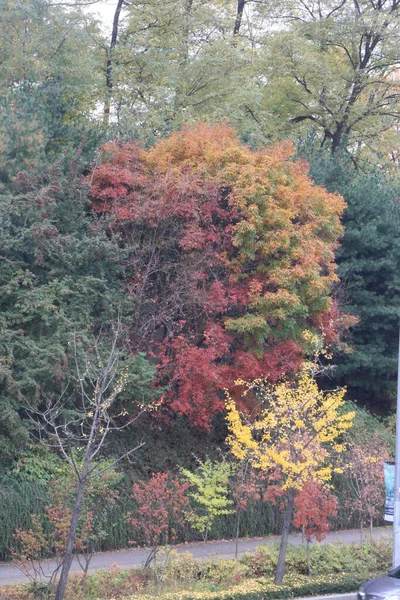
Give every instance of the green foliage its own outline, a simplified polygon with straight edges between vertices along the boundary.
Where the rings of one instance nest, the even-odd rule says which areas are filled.
[[[311,174],[315,182],[326,185],[330,190],[341,193],[348,205],[343,218],[345,232],[337,253],[338,271],[342,284],[339,291],[347,311],[359,318],[359,322],[354,328],[349,342],[352,352],[337,356],[336,382],[348,386],[349,396],[382,413],[390,408],[394,395],[397,373],[398,331],[400,312],[398,297],[400,286],[400,273],[398,267],[400,260],[400,242],[398,234],[400,223],[400,184],[379,171],[360,173],[351,169],[349,158],[344,155],[333,159],[322,154],[314,158],[311,167]]]
[[[85,145],[89,148],[100,134],[100,130],[92,121],[91,114],[96,106],[96,98],[101,92],[100,66],[96,50],[97,28],[88,15],[84,15],[80,9],[44,0],[23,0],[17,3],[10,0],[3,0],[0,10],[0,151],[0,181],[8,183],[19,170],[40,166],[46,160],[53,160],[69,146],[76,146],[86,137]]]
[[[39,444],[30,444],[25,451],[21,453],[9,471],[10,476],[18,481],[28,482],[33,481],[41,484],[45,484],[65,474],[66,472],[66,467],[60,459],[55,453],[50,451],[47,447]]]
[[[394,456],[395,450],[395,437],[394,432],[390,425],[390,419],[372,413],[366,409],[357,405],[354,401],[349,401],[345,403],[347,408],[355,412],[355,416],[352,428],[346,434],[346,439],[350,441],[357,439],[362,440],[376,436],[383,441],[390,456]]]
[[[365,0],[333,4],[328,0],[316,3],[309,0],[281,0],[260,3],[260,9],[268,20],[277,26],[274,34],[267,28],[266,51],[261,59],[261,68],[269,82],[265,90],[264,109],[270,108],[272,129],[279,130],[282,136],[304,135],[312,130],[320,143],[335,152],[346,146],[355,157],[370,157],[375,152],[375,161],[390,162],[390,148],[398,148],[398,131],[395,125],[399,118],[398,102],[399,92],[395,75],[399,65],[397,24],[400,8],[398,4],[372,2]]]
[[[233,513],[235,511],[231,508],[233,502],[228,496],[229,492],[228,481],[231,471],[231,467],[228,463],[222,462],[214,462],[207,458],[203,461],[199,461],[199,467],[195,472],[191,472],[187,469],[182,468],[181,471],[185,478],[195,489],[188,494],[195,504],[197,508],[193,514],[191,520],[193,527],[203,535],[204,541],[207,541],[208,532],[212,527],[216,517]]]
[[[352,544],[345,550],[347,561],[340,559],[340,553],[344,551],[344,546],[327,545],[312,547],[312,551],[320,551],[320,565],[310,577],[302,574],[305,564],[305,548],[290,548],[289,555],[293,562],[293,567],[286,577],[282,586],[276,586],[264,567],[260,569],[259,556],[267,557],[266,549],[259,549],[253,556],[254,560],[250,561],[250,554],[239,560],[208,560],[201,563],[189,554],[170,553],[164,581],[163,598],[173,600],[217,600],[221,598],[229,600],[244,600],[283,599],[322,594],[351,592],[356,590],[365,580],[382,574],[385,567],[379,557],[382,549],[390,565],[389,548],[376,548],[375,562],[369,558],[369,549],[364,547],[364,554],[359,546]],[[155,597],[156,583],[151,571],[142,569],[124,570],[116,566],[109,571],[90,574],[85,577],[74,577],[70,580],[67,592],[67,600],[96,600],[101,596],[105,600],[118,597],[127,600],[148,600]],[[13,600],[28,600],[29,595],[24,595],[20,587],[21,594],[10,595]],[[314,565],[319,563],[314,552]],[[353,551],[354,559],[350,558]]]
[[[147,0],[125,5],[124,17],[121,21],[119,40],[114,53],[113,74],[113,106],[118,118],[117,133],[136,139],[142,139],[147,145],[156,139],[197,120],[215,121],[229,121],[243,131],[248,131],[252,138],[258,134],[257,125],[251,114],[245,107],[254,103],[249,74],[251,69],[252,51],[248,43],[232,44],[232,33],[237,3],[233,0],[210,0],[206,2],[198,0],[178,0],[172,3]]]
[[[363,545],[338,543],[311,544],[309,548],[310,556],[310,570],[313,575],[322,576],[326,574],[363,572],[383,570],[390,568],[392,557],[392,543],[390,539],[383,538],[377,541],[373,539]],[[266,544],[261,546],[253,553],[247,553],[241,561],[246,565],[252,575],[261,576],[265,575],[272,576],[275,572],[278,559],[279,548],[277,544]],[[308,575],[307,549],[305,545],[289,545],[286,560],[286,570],[288,575]]]
[[[9,559],[9,552],[13,542],[14,533],[16,528],[29,528],[31,525],[31,515],[35,513],[39,513],[43,511],[48,498],[46,486],[44,482],[21,480],[11,476],[3,476],[0,481],[0,503],[1,507],[0,516],[0,559],[3,560]]]
[[[0,423],[1,450],[0,455],[4,466],[17,456],[28,440],[28,430],[22,406],[26,402],[37,407],[46,399],[51,402],[60,395],[69,383],[72,366],[92,335],[104,328],[124,310],[122,255],[118,238],[110,234],[108,224],[91,215],[88,211],[85,186],[81,182],[82,167],[78,157],[65,167],[61,162],[35,175],[20,174],[15,183],[14,191],[0,194],[0,234],[2,241],[0,268],[1,311],[0,324],[2,332],[0,343],[0,406],[3,418]],[[137,377],[145,372],[143,358],[137,357]]]

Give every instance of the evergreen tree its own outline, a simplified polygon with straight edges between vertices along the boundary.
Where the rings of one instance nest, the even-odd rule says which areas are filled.
[[[354,352],[336,357],[338,383],[347,385],[351,397],[380,412],[387,411],[393,398],[396,383],[399,321],[400,313],[399,293],[400,289],[400,242],[399,238],[400,218],[400,184],[378,171],[366,173],[355,172],[349,160],[344,155],[334,160],[320,156],[312,162],[311,171],[314,180],[343,195],[348,205],[343,217],[344,235],[337,253],[338,273],[342,282],[340,293],[348,311],[360,319],[354,328],[350,345]]]
[[[3,464],[14,457],[28,439],[27,423],[21,407],[24,397],[37,406],[45,400],[57,398],[66,387],[75,353],[86,345],[91,335],[116,318],[123,307],[123,283],[122,254],[117,237],[110,234],[108,224],[89,212],[86,196],[86,186],[82,184],[82,169],[78,159],[70,162],[64,171],[61,161],[38,174],[20,173],[16,178],[13,191],[0,195],[0,236],[2,240],[0,255],[0,328],[0,458]]]

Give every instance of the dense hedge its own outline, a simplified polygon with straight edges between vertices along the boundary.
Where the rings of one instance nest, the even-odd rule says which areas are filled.
[[[29,528],[31,524],[31,514],[42,514],[46,501],[46,489],[44,484],[40,484],[30,481],[18,480],[11,477],[4,477],[0,483],[0,560],[5,560],[9,559],[9,552],[10,548],[13,544],[13,537],[16,528]]]
[[[2,509],[0,517],[0,560],[10,560],[9,549],[12,544],[13,533],[17,527],[29,528],[32,514],[42,514],[46,503],[45,486],[29,481],[15,481],[11,477],[4,480],[1,486],[0,494]],[[120,485],[120,496],[115,505],[104,511],[99,515],[100,525],[105,534],[103,541],[97,550],[104,551],[128,547],[132,539],[139,545],[145,545],[144,539],[135,539],[133,533],[127,525],[124,515],[133,508],[133,502],[130,497],[131,481],[127,482],[122,481]],[[247,512],[243,514],[241,521],[241,536],[246,537],[251,537],[273,535],[279,535],[282,527],[282,515],[279,511],[279,507],[263,502],[250,503]],[[235,537],[235,520],[229,515],[217,518],[208,539],[231,539]],[[358,524],[346,509],[341,508],[333,524],[333,529],[358,528]],[[187,527],[183,529],[178,526],[178,542],[196,540],[196,534]],[[336,481],[335,490],[341,504],[341,499],[349,496],[344,481]],[[375,523],[379,525],[384,523]]]

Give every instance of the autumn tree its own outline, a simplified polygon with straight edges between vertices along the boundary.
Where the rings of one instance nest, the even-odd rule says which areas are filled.
[[[286,506],[278,561],[275,580],[278,585],[282,583],[289,530],[292,521],[295,497],[309,480],[322,484],[330,480],[333,469],[331,457],[333,453],[343,451],[343,445],[339,437],[351,426],[354,413],[343,411],[344,389],[325,393],[320,390],[312,374],[311,365],[306,363],[297,378],[293,381],[286,380],[273,385],[261,378],[249,383],[242,381],[237,382],[244,390],[245,395],[253,394],[258,404],[258,410],[253,418],[240,413],[234,400],[228,395],[226,401],[228,427],[230,432],[227,441],[234,456],[240,459],[248,457],[254,467],[263,471],[279,469],[281,477],[281,486],[286,496]]]
[[[153,473],[149,481],[138,480],[132,487],[132,497],[138,507],[129,513],[128,520],[132,528],[143,536],[147,545],[152,548],[145,564],[146,568],[153,561],[158,584],[162,578],[163,570],[158,563],[158,554],[161,547],[167,549],[169,544],[177,538],[176,525],[184,526],[186,516],[188,512],[189,499],[187,493],[189,482],[181,483],[177,477],[172,477],[171,473]],[[169,555],[166,551],[166,561]]]
[[[239,143],[231,130],[224,126],[203,125],[172,135],[149,150],[143,150],[132,144],[110,144],[103,148],[102,161],[90,176],[93,208],[100,213],[114,215],[116,228],[127,244],[136,248],[126,265],[129,273],[128,295],[133,298],[130,342],[132,350],[147,352],[157,362],[160,381],[170,386],[164,401],[175,412],[188,416],[193,424],[209,428],[214,415],[223,409],[222,390],[238,377],[259,377],[266,373],[274,380],[284,373],[297,370],[303,351],[302,330],[309,328],[336,336],[339,328],[330,294],[332,284],[335,280],[334,252],[341,229],[339,218],[344,206],[341,198],[313,185],[307,175],[305,164],[293,162],[289,145],[255,153]]]
[[[297,528],[301,528],[302,532],[306,539],[307,547],[307,563],[309,575],[311,573],[310,556],[310,543],[314,537],[318,541],[325,539],[327,533],[330,529],[329,517],[336,517],[338,506],[338,500],[334,494],[328,489],[313,481],[307,481],[295,497],[294,504],[294,510],[293,523]]]

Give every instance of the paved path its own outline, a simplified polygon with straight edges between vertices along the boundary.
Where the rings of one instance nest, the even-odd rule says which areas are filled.
[[[91,561],[89,571],[106,570],[113,566],[117,565],[123,568],[133,568],[143,566],[150,551],[145,548],[137,548],[106,552],[95,554]],[[235,540],[219,540],[209,542],[205,545],[200,543],[179,544],[173,548],[179,553],[190,552],[194,558],[212,557],[235,558]],[[4,585],[27,582],[27,578],[14,566],[8,563],[0,563],[0,585]],[[260,538],[242,539],[239,543],[239,554],[243,555],[246,551],[253,551],[259,546],[266,543],[276,543],[280,541],[278,536]],[[358,542],[360,538],[360,532],[355,530],[328,533],[323,543],[341,541],[345,543]],[[392,526],[381,528],[375,528],[373,537],[378,538],[383,536],[392,537]],[[297,545],[302,543],[301,534],[290,536],[289,543]],[[80,567],[75,558],[70,572],[80,572]],[[55,562],[46,560],[46,568],[50,571]]]

